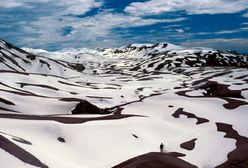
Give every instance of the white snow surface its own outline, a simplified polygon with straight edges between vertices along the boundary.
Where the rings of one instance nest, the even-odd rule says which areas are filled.
[[[164,143],[166,152],[178,152],[186,155],[182,159],[200,168],[217,166],[227,161],[227,155],[236,149],[236,138],[225,138],[226,132],[217,131],[217,123],[224,123],[229,125],[242,136],[248,137],[248,91],[248,81],[247,68],[228,66],[203,66],[207,61],[207,53],[219,53],[215,50],[205,48],[189,49],[171,44],[161,43],[156,45],[150,44],[134,44],[124,47],[113,49],[70,49],[53,52],[46,51],[41,49],[34,49],[22,48],[26,51],[20,51],[15,48],[8,47],[4,41],[0,41],[0,56],[2,60],[0,64],[0,135],[23,149],[37,158],[49,168],[105,168],[112,167],[131,158],[150,152],[159,152],[159,143]],[[117,106],[123,109],[120,115],[126,117],[116,118],[117,114],[84,114],[72,115],[72,111],[81,100],[86,100],[100,108],[111,108],[115,112]],[[37,166],[26,163],[0,146],[0,168],[29,168]],[[206,96],[207,90],[203,87],[208,83],[215,82],[221,85],[227,85],[230,92],[238,90],[243,97],[236,97],[231,94]],[[221,56],[217,56],[222,65],[229,64],[231,59],[235,64],[236,55],[229,53],[221,53]],[[178,119],[172,115],[179,109],[209,121],[197,124],[197,118],[189,118],[182,113]],[[226,108],[227,100],[223,98],[229,98],[246,103],[234,108]],[[190,150],[184,149],[179,145],[196,138],[194,149]],[[78,63],[86,68],[82,71],[76,70],[69,65]],[[85,122],[63,122],[59,119],[70,121],[74,119],[89,120]],[[13,137],[21,138],[31,143],[30,145],[14,140]],[[30,52],[36,56],[33,60],[27,57]],[[247,62],[247,57],[242,56],[242,64]],[[188,91],[184,96],[177,93],[181,91]],[[62,101],[63,98],[75,99],[72,101]],[[63,138],[66,142],[59,142],[58,137]],[[163,67],[158,68],[162,63],[166,63]],[[188,65],[190,60],[194,66]]]

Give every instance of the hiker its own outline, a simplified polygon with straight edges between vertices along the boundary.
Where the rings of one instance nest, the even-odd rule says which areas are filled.
[[[163,152],[164,150],[164,144],[162,142],[160,145],[160,152]]]

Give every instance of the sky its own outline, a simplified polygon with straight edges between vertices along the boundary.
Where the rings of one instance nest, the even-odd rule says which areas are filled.
[[[80,48],[85,47],[89,48],[106,47],[118,47],[134,43],[149,43],[168,42],[189,47],[209,47],[224,50],[234,50],[248,54],[248,0],[69,0],[0,0],[0,38],[4,39],[20,47],[40,48],[52,51],[67,48]]]

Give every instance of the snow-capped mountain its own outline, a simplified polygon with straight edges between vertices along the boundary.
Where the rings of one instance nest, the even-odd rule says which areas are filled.
[[[67,77],[65,76],[71,76],[72,74],[76,75],[74,70],[76,70],[80,72],[84,70],[85,69],[82,64],[73,63],[66,61],[60,61],[55,59],[51,59],[48,57],[44,57],[37,55],[35,55],[24,50],[13,46],[5,41],[1,40],[0,41],[0,48],[1,60],[0,64],[2,70],[8,70],[16,72],[29,73],[36,73],[54,75]]]
[[[0,39],[0,168],[7,168],[45,167],[54,168],[106,168],[110,167],[123,168],[143,167],[154,168],[158,167],[185,168],[200,167],[211,168],[248,167],[248,125],[247,121],[248,115],[248,57],[237,53],[220,51],[206,48],[187,48],[167,43],[151,44],[133,44],[119,48],[91,49],[65,49],[60,51],[52,52],[39,49],[18,48]]]

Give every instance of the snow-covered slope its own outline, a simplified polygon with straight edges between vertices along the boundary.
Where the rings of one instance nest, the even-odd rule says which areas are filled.
[[[0,40],[0,57],[1,55],[0,68],[2,70],[6,70],[23,73],[36,73],[43,74],[60,76],[65,77],[74,75],[79,74],[74,71],[74,69],[79,71],[79,72],[83,71],[84,67],[83,65],[69,62],[65,60],[61,61],[53,59],[51,59],[48,57],[43,57],[29,53],[10,44],[3,40]]]
[[[219,167],[248,167],[248,125],[247,121],[248,115],[248,61],[247,56],[203,48],[186,48],[166,43],[153,44],[134,44],[124,47],[112,49],[69,49],[53,52],[37,49],[20,49],[0,39],[0,168],[46,167],[53,168],[106,168],[110,167],[127,168],[140,166],[145,167],[173,167],[177,168],[192,167],[206,168]],[[161,153],[161,143],[165,144]]]

